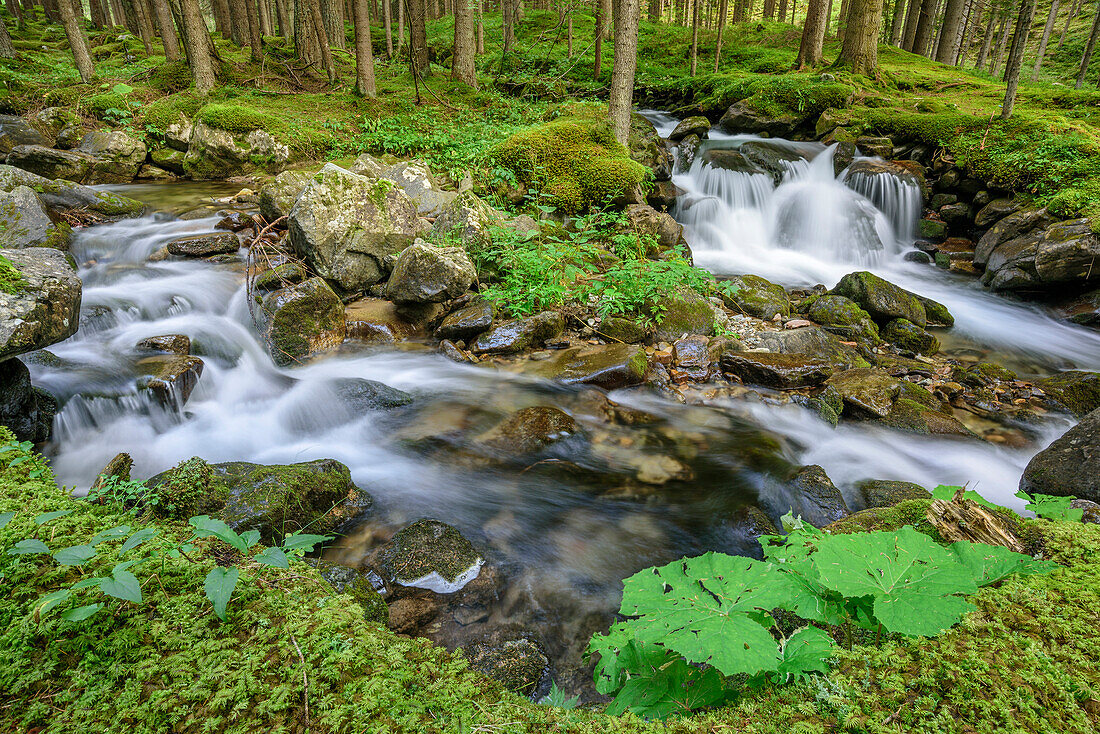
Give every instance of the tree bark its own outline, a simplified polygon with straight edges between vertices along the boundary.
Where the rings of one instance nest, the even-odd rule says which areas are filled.
[[[632,107],[632,97],[637,60],[638,28],[640,11],[639,0],[619,0],[619,11],[615,22],[614,59],[609,100],[609,117],[616,140],[625,146],[628,142]]]
[[[515,38],[514,31],[514,22],[513,13],[514,7],[510,0],[501,0],[502,25],[503,45],[503,55],[511,53]],[[598,15],[597,17],[597,26],[598,24]]]
[[[911,51],[917,54],[927,56],[932,38],[934,27],[936,0],[921,0],[919,15]]]
[[[841,0],[841,5],[838,18],[837,34],[837,38],[839,41],[843,41],[847,25],[847,19],[849,12],[850,4],[850,0]]]
[[[382,0],[382,13],[386,47],[387,58],[393,58],[394,54],[393,32],[392,25],[392,0]]]
[[[279,30],[279,35],[285,39],[290,39],[293,35],[287,7],[286,0],[275,0],[275,7]]]
[[[321,13],[324,24],[325,34],[328,40],[329,47],[342,49],[346,48],[346,36],[344,6],[343,0],[320,0]]]
[[[718,73],[722,49],[724,29],[726,24],[728,8],[728,0],[720,0],[719,14],[717,32],[717,38],[714,69],[714,73]]]
[[[957,54],[961,25],[965,8],[965,0],[947,0],[940,32],[940,39],[935,56],[935,61],[946,64],[952,64]]]
[[[979,0],[968,0],[963,27],[956,54],[953,64],[961,68],[965,62],[965,58],[971,41],[971,36],[974,26],[974,13]]]
[[[410,29],[410,50],[412,70],[414,74],[420,78],[427,77],[430,73],[426,28],[427,5],[426,0],[408,0],[408,18]]]
[[[1003,57],[1004,49],[1012,27],[1011,18],[1011,13],[1015,11],[1015,4],[1012,9],[1006,12],[1002,19],[998,31],[999,36],[992,56],[990,60],[990,73],[996,75]]]
[[[477,85],[475,62],[476,46],[473,0],[456,0],[454,7],[454,41],[452,57],[452,67],[451,80],[464,83],[476,89]]]
[[[896,0],[893,13],[889,36],[889,44],[895,46],[900,46],[902,40],[905,18],[905,14],[906,4],[904,0]]]
[[[16,58],[16,53],[10,35],[6,27],[6,23],[2,17],[0,17],[0,58]]]
[[[788,0],[779,0],[778,5],[777,14],[777,18],[778,22],[786,22],[786,15],[788,4]]]
[[[180,54],[178,39],[175,31],[174,22],[167,0],[152,0],[161,32],[161,37],[167,62],[179,60]]]
[[[775,16],[775,0],[764,0],[763,7],[763,19],[769,21],[773,20]]]
[[[477,0],[476,35],[477,54],[482,56],[485,52],[484,12],[484,4],[483,0]],[[571,58],[572,30],[572,11],[570,8],[570,14],[568,18],[570,53]]]
[[[882,0],[851,0],[848,23],[840,54],[835,65],[851,69],[852,73],[873,76],[877,74],[877,56],[878,38],[883,9]]]
[[[102,7],[99,0],[89,0],[89,18],[93,26],[99,29],[105,28],[106,24],[103,19],[102,14]],[[13,8],[18,8],[17,4],[9,0],[8,7],[14,17],[19,18],[19,14],[17,10],[13,10]]]
[[[661,0],[649,0],[648,5],[648,20],[651,22],[656,22],[660,20],[661,12]]]
[[[1036,0],[1023,0],[1020,10],[1006,68],[1006,92],[1002,107],[1001,120],[1008,120],[1011,116],[1014,104],[1028,38],[1034,18],[1036,7]]]
[[[1059,0],[1052,0],[1051,8],[1048,13],[1048,17],[1041,37],[1040,42],[1031,76],[1031,81],[1036,81],[1039,76],[1049,40],[1056,20],[1059,7]]]
[[[596,0],[594,8],[595,21],[594,42],[594,56],[593,79],[598,81],[602,74],[603,37],[600,31],[601,23],[602,7],[599,0]]]
[[[395,55],[399,57],[405,42],[405,0],[397,0],[398,20],[398,31],[395,51]]]
[[[692,77],[696,76],[697,68],[699,27],[700,19],[700,0],[692,0],[692,36],[690,58],[690,74]],[[616,48],[616,60],[619,52]]]
[[[224,38],[230,38],[232,33],[232,17],[229,8],[228,0],[213,0],[211,4],[215,23],[215,29]]]
[[[257,0],[245,0],[244,6],[245,18],[248,24],[249,42],[251,51],[250,55],[252,60],[259,62],[262,58],[262,40]]]
[[[91,57],[88,42],[78,21],[72,0],[61,0],[58,4],[58,10],[66,36],[71,48],[78,73],[85,84],[90,83],[95,77],[95,70]],[[6,28],[3,35],[7,36]],[[10,44],[10,37],[7,42]]]
[[[356,64],[357,77],[356,91],[359,95],[373,98],[377,95],[374,70],[373,53],[371,42],[370,19],[368,0],[353,0]]]
[[[804,25],[798,54],[795,64],[796,68],[801,69],[812,67],[819,63],[822,57],[826,23],[827,0],[809,0],[807,15]]]
[[[612,21],[615,10],[612,4],[612,0],[597,0],[600,4],[602,24],[600,28],[604,41],[612,41]]]
[[[307,9],[311,16],[313,30],[320,52],[322,61],[328,77],[330,84],[335,84],[337,77],[330,47],[328,43],[327,34],[321,12],[319,0],[306,0]]]
[[[1100,3],[1098,3],[1089,39],[1083,54],[1075,86],[1078,90],[1083,86],[1091,59],[1097,40],[1100,35]]]
[[[248,18],[248,12],[246,0],[229,0],[229,10],[231,21],[231,39],[234,44],[241,48],[248,44],[250,39],[250,28]]]
[[[1067,18],[1057,46],[1056,51],[1060,50],[1064,43],[1070,25],[1080,12],[1080,10],[1083,5],[1084,0],[1077,0],[1070,13]]]
[[[915,41],[916,33],[916,29],[919,23],[920,8],[922,4],[922,0],[909,0],[909,5],[907,10],[905,23],[902,38],[902,49],[912,52]]]
[[[180,0],[183,35],[189,64],[191,68],[195,90],[202,96],[207,95],[215,85],[215,71],[211,42],[198,0]]]

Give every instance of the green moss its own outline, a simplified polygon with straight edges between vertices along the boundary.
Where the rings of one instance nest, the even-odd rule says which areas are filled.
[[[150,75],[149,82],[154,88],[169,94],[175,93],[189,88],[192,83],[192,77],[190,69],[184,60],[170,62],[166,62],[156,67]]]
[[[233,103],[214,103],[205,105],[196,114],[196,121],[200,121],[211,127],[221,129],[236,134],[241,134],[260,129],[273,133],[286,127],[282,120],[266,112],[244,105]]]
[[[25,281],[19,270],[8,260],[0,255],[0,292],[11,295],[21,292],[25,285]]]
[[[202,105],[198,97],[188,91],[155,100],[141,110],[141,121],[146,128],[159,135],[163,135],[169,125],[179,122],[180,118],[191,119]]]

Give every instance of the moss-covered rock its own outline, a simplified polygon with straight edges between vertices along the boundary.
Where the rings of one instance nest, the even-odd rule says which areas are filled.
[[[550,668],[547,656],[537,644],[528,638],[512,639],[499,644],[481,643],[473,645],[469,651],[471,667],[498,681],[507,689],[523,695],[531,695],[543,680],[548,677]]]
[[[493,226],[503,226],[505,219],[504,214],[494,209],[470,190],[461,193],[443,208],[433,223],[433,234],[443,239],[456,239],[466,246],[484,246],[491,243]]]
[[[420,519],[399,531],[379,552],[379,562],[381,569],[388,578],[401,585],[428,589],[440,593],[453,593],[475,578],[480,571],[482,559],[471,543],[454,527],[435,519]]]
[[[648,328],[636,320],[617,317],[607,317],[600,320],[599,334],[608,338],[630,344],[638,343],[644,341],[648,334]]]
[[[653,309],[656,314],[657,325],[654,332],[654,338],[660,341],[674,341],[685,334],[700,334],[706,336],[713,336],[715,329],[715,315],[710,303],[706,298],[691,290],[680,289],[662,301]]]
[[[289,170],[280,173],[262,185],[259,192],[259,202],[260,212],[266,221],[270,223],[289,214],[298,197],[310,182],[313,174],[306,171],[296,170]]]
[[[263,465],[245,462],[209,464],[197,456],[147,480],[147,486],[161,499],[157,509],[171,517],[184,520],[197,515],[209,515],[223,520],[236,531],[258,530],[264,543],[271,544],[288,534],[308,528],[311,533],[330,534],[370,510],[373,499],[352,482],[349,468],[331,458],[288,465]]]
[[[868,508],[852,514],[826,527],[826,531],[833,534],[844,534],[861,532],[890,531],[897,530],[906,525],[911,525],[925,534],[938,539],[938,534],[927,519],[927,513],[931,503],[931,498],[904,500],[891,506]]]
[[[38,195],[28,186],[16,186],[9,192],[0,191],[0,248],[50,247],[67,251],[70,243],[71,227],[63,221],[54,222]]]
[[[520,352],[539,345],[546,340],[559,336],[565,329],[564,320],[560,312],[546,311],[524,318],[505,322],[494,326],[480,335],[473,346],[474,351],[486,353],[506,354]]]
[[[690,116],[680,121],[669,135],[668,139],[674,142],[678,142],[689,135],[696,135],[702,137],[708,133],[711,127],[710,121],[704,116],[697,115]]]
[[[571,347],[557,352],[549,359],[541,361],[528,361],[515,367],[522,372],[568,384],[580,384],[596,386],[606,389],[614,389],[640,384],[648,372],[649,362],[645,350],[639,346],[628,344],[611,344]]]
[[[233,111],[225,114],[203,114],[216,105],[209,105],[201,110],[192,131],[183,164],[184,171],[192,178],[198,180],[223,178],[259,171],[277,172],[283,169],[291,159],[290,148],[272,135],[273,128],[265,116],[252,117],[242,108],[225,106]],[[223,106],[218,105],[219,113]]]
[[[846,274],[830,293],[846,297],[867,311],[876,322],[883,324],[894,319],[903,318],[922,327],[927,324],[927,315],[923,304],[915,295],[867,271]]]
[[[381,595],[374,587],[367,572],[322,560],[318,560],[315,565],[322,578],[330,585],[335,593],[348,595],[363,609],[363,619],[369,622],[385,624],[389,617],[387,604]]]
[[[758,318],[772,319],[777,313],[785,317],[790,315],[790,300],[786,291],[783,287],[756,275],[747,274],[732,277],[728,280],[737,288],[732,294],[723,292],[722,297],[727,307]]]
[[[299,361],[315,353],[334,347],[342,342],[346,333],[343,303],[322,278],[314,277],[301,283],[273,291],[262,299],[263,310],[267,316],[267,326],[265,333],[273,360],[280,365],[288,365]]]
[[[638,113],[632,113],[627,147],[632,160],[651,170],[653,179],[657,181],[666,181],[671,180],[673,160],[671,153],[668,149],[651,122]]]
[[[1047,395],[1066,408],[1077,417],[1081,418],[1100,407],[1100,373],[1094,372],[1071,370],[1040,380],[1036,383]]]
[[[77,331],[82,291],[81,281],[63,253],[51,248],[36,247],[16,250],[0,250],[0,258],[8,263],[0,292],[0,360],[43,348],[67,338]]]
[[[901,318],[888,322],[883,328],[881,334],[883,338],[899,347],[919,354],[932,355],[939,351],[939,342],[937,338],[920,327],[905,319]]]
[[[475,267],[461,247],[435,247],[419,239],[399,254],[386,287],[386,297],[397,303],[438,303],[456,298],[466,292],[476,280],[477,275]]]
[[[887,418],[901,389],[901,381],[882,370],[871,368],[857,368],[837,373],[828,379],[827,383],[838,391],[844,402],[844,415],[855,417],[870,417]]]
[[[311,277],[305,267],[295,262],[288,262],[277,266],[272,269],[262,271],[256,277],[253,283],[253,289],[258,292],[265,293],[301,283]]]
[[[75,151],[92,156],[95,160],[89,173],[83,182],[91,184],[118,183],[129,183],[135,178],[147,156],[147,149],[144,142],[124,132],[115,130],[111,131],[99,130],[87,133]]]
[[[809,317],[832,332],[850,341],[861,341],[874,346],[882,341],[878,327],[867,312],[850,299],[836,295],[825,295],[815,299],[806,312]]]
[[[901,481],[871,479],[858,482],[855,486],[861,500],[867,508],[892,507],[908,500],[927,500],[931,498],[931,493],[923,487],[917,484]]]
[[[1100,473],[1096,469],[1096,458],[1100,451],[1100,408],[1084,416],[1080,422],[1031,459],[1021,478],[1020,487],[1028,492],[1060,496],[1070,496],[1095,502],[1100,501]]]

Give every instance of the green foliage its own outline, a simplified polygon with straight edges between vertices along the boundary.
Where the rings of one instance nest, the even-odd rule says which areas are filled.
[[[25,281],[19,270],[6,258],[0,255],[0,292],[12,295],[19,293],[25,285]]]
[[[1056,496],[1041,494],[1030,494],[1023,490],[1019,490],[1015,496],[1026,501],[1025,509],[1034,513],[1039,517],[1054,520],[1063,520],[1073,522],[1080,522],[1085,514],[1083,509],[1070,507],[1075,498],[1071,496]]]
[[[550,691],[539,702],[540,704],[565,709],[575,709],[579,704],[579,696],[568,697],[563,690],[558,687],[556,682],[553,682]]]

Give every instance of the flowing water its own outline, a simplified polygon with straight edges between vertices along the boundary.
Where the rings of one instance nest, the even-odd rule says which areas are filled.
[[[503,573],[506,588],[487,619],[473,623],[454,639],[470,639],[501,625],[533,631],[558,665],[559,681],[576,690],[582,685],[579,653],[588,635],[607,623],[618,602],[622,578],[648,565],[711,549],[746,553],[755,545],[741,521],[744,508],[758,502],[776,515],[784,509],[775,477],[800,464],[820,463],[853,503],[852,483],[865,478],[909,480],[925,485],[970,483],[992,499],[1011,505],[1020,473],[1030,456],[1069,424],[1053,418],[1034,446],[1016,450],[982,442],[923,437],[855,424],[833,429],[799,407],[736,392],[695,406],[641,388],[612,394],[562,387],[445,360],[429,350],[347,349],[307,365],[285,370],[274,366],[247,310],[241,263],[148,262],[147,257],[175,237],[211,231],[217,219],[193,205],[226,189],[181,185],[129,188],[126,193],[178,211],[190,208],[189,220],[161,214],[81,230],[72,245],[85,287],[79,334],[29,361],[34,382],[58,396],[62,404],[48,452],[60,481],[83,491],[108,460],[122,450],[133,455],[135,476],[150,476],[196,454],[209,461],[296,462],[331,457],[348,465],[356,482],[376,498],[374,515],[328,554],[354,566],[403,524],[426,515],[455,524]],[[846,272],[865,268],[947,305],[958,318],[950,348],[1003,355],[1038,372],[1070,366],[1100,368],[1100,339],[1095,332],[1057,322],[1038,309],[989,295],[972,282],[902,261],[921,209],[914,191],[833,176],[831,152],[816,144],[797,144],[807,161],[793,163],[778,187],[770,178],[711,169],[698,163],[674,178],[688,193],[678,211],[698,263],[719,273],[755,273],[789,285],[832,284]],[[559,445],[558,458],[573,471],[517,466],[471,453],[471,439],[516,409],[536,405],[557,405],[577,418],[582,436]],[[159,404],[138,388],[137,341],[162,334],[187,334],[206,368],[186,406]],[[377,380],[415,395],[411,407],[387,412],[359,412],[341,403],[336,384],[348,376]],[[737,147],[748,138],[714,134],[709,145]],[[665,135],[675,121],[653,115]]]

